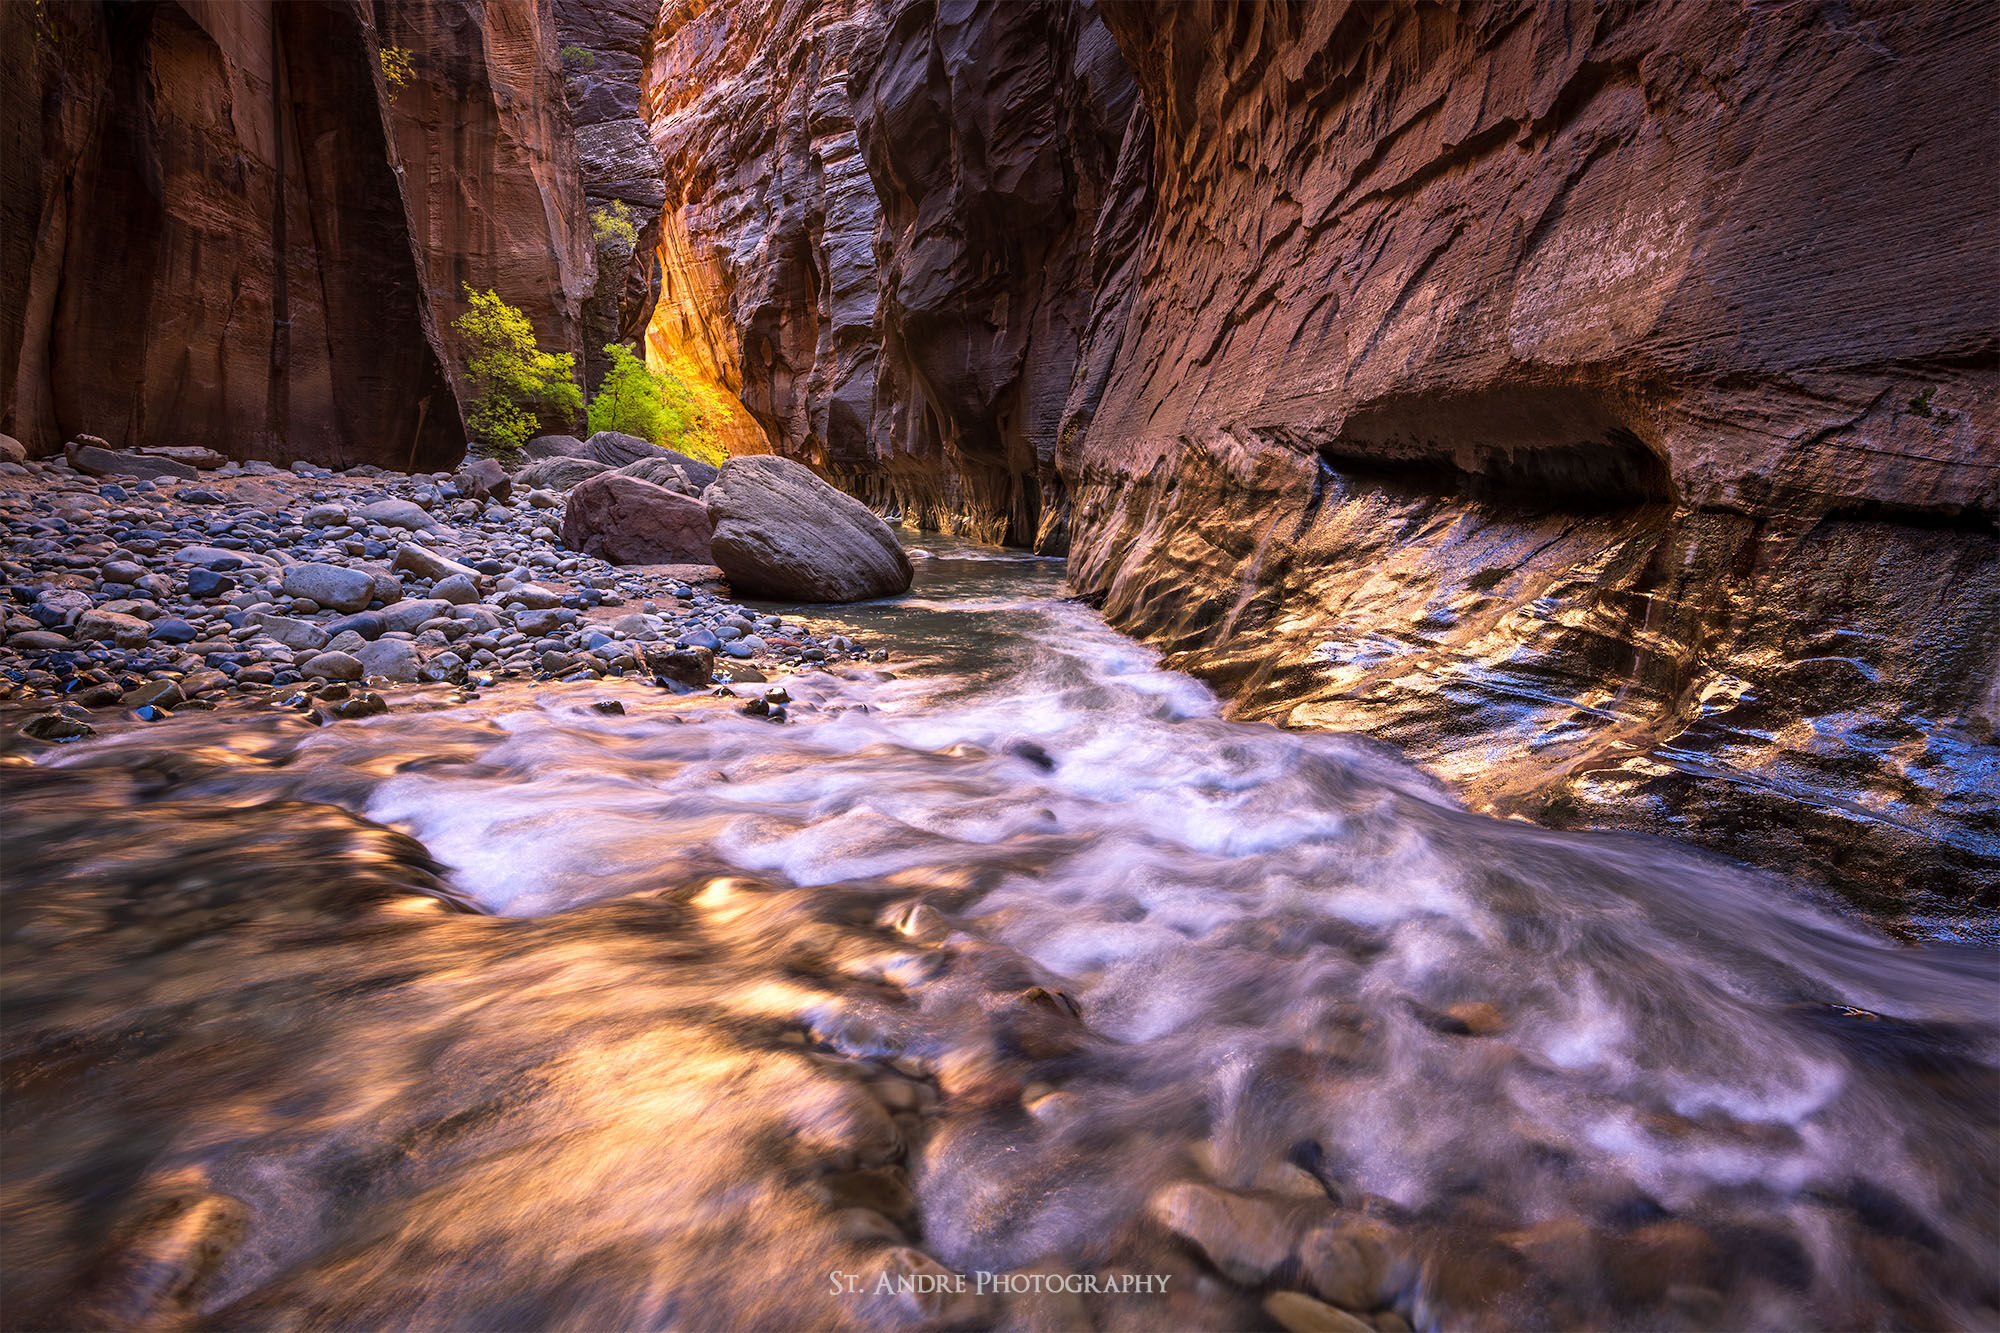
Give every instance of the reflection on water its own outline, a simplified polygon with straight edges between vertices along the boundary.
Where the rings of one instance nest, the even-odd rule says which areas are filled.
[[[201,715],[6,760],[5,1207],[10,1326],[532,1328],[1269,1327],[1284,1288],[1310,1290],[1382,1327],[1992,1327],[1996,1310],[1996,985],[1992,954],[1895,948],[1718,859],[1647,840],[1562,834],[1465,814],[1422,775],[1354,739],[1224,722],[1208,693],[1061,596],[1061,565],[934,545],[909,599],[815,617],[898,651],[893,671],[794,676],[786,726],[743,715],[740,699],[670,696],[633,682],[497,690],[470,704],[415,693],[391,715],[317,730],[288,712]],[[930,1295],[875,1291],[873,1277],[937,1264],[962,1272],[1169,1276],[1163,1292]]]

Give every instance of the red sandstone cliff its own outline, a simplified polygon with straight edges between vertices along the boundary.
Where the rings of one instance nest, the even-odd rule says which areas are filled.
[[[235,456],[427,467],[447,465],[463,450],[463,429],[451,389],[451,319],[462,307],[461,283],[493,287],[530,314],[545,344],[579,351],[578,307],[595,274],[549,11],[535,0],[437,0],[376,6],[349,0],[128,3],[2,5],[6,198],[0,237],[0,422],[39,453],[82,431],[122,444],[204,444]],[[406,53],[412,77],[399,88],[384,81],[381,45]]]

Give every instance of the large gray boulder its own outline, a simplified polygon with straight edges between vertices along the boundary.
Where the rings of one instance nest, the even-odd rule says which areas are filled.
[[[618,468],[646,458],[659,456],[663,451],[642,438],[614,431],[600,431],[592,435],[585,443],[586,456],[603,463],[612,468]]]
[[[719,470],[714,466],[674,450],[662,448],[655,454],[619,468],[619,473],[662,485],[670,485],[669,479],[677,475],[685,477],[689,494],[698,495],[715,480]]]
[[[612,470],[605,464],[592,459],[569,457],[551,457],[531,464],[513,477],[515,486],[525,491],[544,488],[558,490],[566,490],[592,477]]]
[[[554,434],[533,437],[522,448],[522,454],[531,461],[560,457],[580,458],[589,456],[584,441],[568,434]]]
[[[303,563],[286,568],[281,586],[288,596],[304,598],[341,612],[356,612],[365,609],[374,596],[374,577],[366,571],[324,563]]]
[[[810,602],[846,602],[897,594],[909,589],[914,571],[891,528],[865,505],[827,484],[803,464],[773,455],[729,459],[703,497],[715,526],[710,544],[713,557],[738,595]]]

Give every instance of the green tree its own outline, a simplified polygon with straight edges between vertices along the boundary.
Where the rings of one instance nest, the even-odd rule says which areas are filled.
[[[588,427],[591,432],[618,431],[701,458],[712,458],[720,453],[709,443],[694,397],[678,377],[669,371],[653,372],[625,346],[610,343],[604,350],[611,365],[589,407]]]
[[[503,452],[515,451],[534,434],[544,416],[572,423],[582,406],[582,394],[576,383],[573,355],[541,352],[536,344],[532,327],[522,312],[506,303],[493,291],[476,292],[467,285],[465,289],[471,308],[452,322],[463,339],[467,358],[466,382],[471,398],[465,421],[472,435]]]

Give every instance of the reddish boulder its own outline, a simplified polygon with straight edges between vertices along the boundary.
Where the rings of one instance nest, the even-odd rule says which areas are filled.
[[[563,516],[562,537],[567,546],[617,564],[711,564],[709,512],[700,501],[632,477],[606,473],[583,482],[570,492]]]

